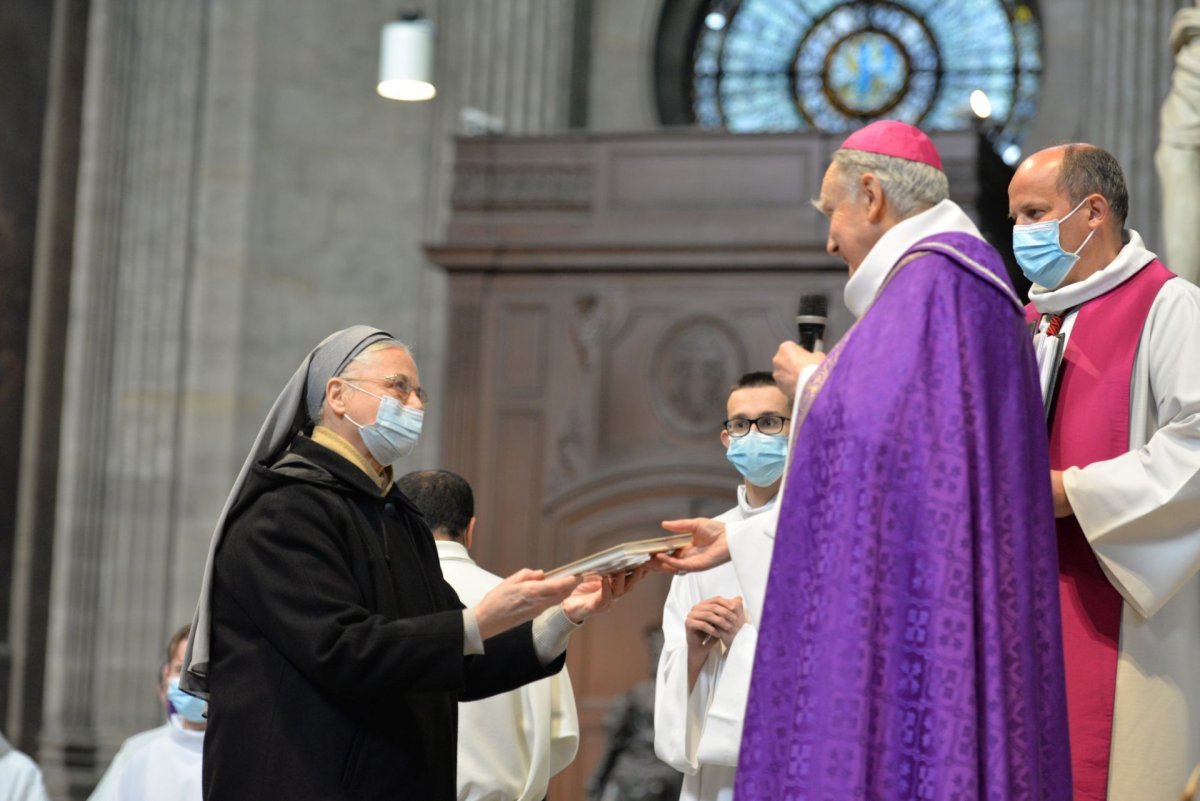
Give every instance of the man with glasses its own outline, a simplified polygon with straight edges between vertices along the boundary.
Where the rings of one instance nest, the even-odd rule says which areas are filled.
[[[387,333],[357,325],[329,336],[306,358],[273,405],[217,522],[187,654],[183,690],[209,698],[203,765],[204,797],[211,800],[347,801],[368,798],[454,800],[458,701],[489,696],[559,672],[569,634],[593,613],[603,610],[638,578],[544,578],[540,571],[522,570],[504,580],[468,609],[442,577],[432,534],[414,504],[393,485],[393,467],[413,449],[421,430],[426,399],[411,352]]]
[[[734,564],[727,563],[708,571],[674,576],[663,612],[664,647],[658,666],[655,699],[655,749],[660,758],[685,774],[681,798],[685,801],[718,801],[731,798],[759,622],[747,609]],[[787,442],[790,429],[790,403],[769,372],[752,372],[743,376],[731,390],[720,437],[728,458],[744,479],[737,487],[738,504],[716,519],[723,522],[745,521],[773,510],[787,460]]]

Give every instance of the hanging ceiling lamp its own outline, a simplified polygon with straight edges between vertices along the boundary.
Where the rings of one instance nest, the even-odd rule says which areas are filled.
[[[407,101],[420,101],[432,99],[437,94],[432,78],[434,23],[415,12],[406,12],[398,20],[387,23],[382,29],[379,74],[377,93],[385,98]]]

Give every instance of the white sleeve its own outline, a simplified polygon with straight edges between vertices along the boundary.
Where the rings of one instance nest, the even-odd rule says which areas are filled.
[[[572,685],[565,666],[559,673],[549,678],[551,715],[551,747],[549,775],[552,777],[570,764],[575,758],[578,748],[580,732]]]
[[[688,691],[688,654],[684,622],[692,607],[699,601],[692,576],[674,576],[663,611],[663,627],[664,641],[656,677],[654,724],[655,751],[659,758],[681,772],[694,775],[698,768],[695,755],[701,730],[711,676],[712,651],[692,692]]]
[[[818,366],[819,365],[811,364],[802,369],[798,377],[796,390],[794,395],[799,396],[807,382],[816,371]]]
[[[96,786],[88,797],[87,801],[113,801],[116,797],[116,789],[119,782],[119,774],[122,766],[113,766],[107,769]]]
[[[749,620],[756,625],[761,620],[778,520],[780,500],[773,508],[742,521],[726,522],[726,540],[743,597]]]
[[[0,797],[17,801],[48,801],[48,797],[43,781],[41,771],[33,760],[21,752],[11,751],[4,759],[5,764],[0,772]]]
[[[1137,358],[1148,370],[1135,363],[1134,382],[1147,375],[1150,395],[1144,415],[1139,416],[1136,390],[1130,430],[1135,439],[1147,420],[1158,429],[1143,437],[1144,445],[1115,458],[1063,472],[1064,489],[1080,525],[1109,576],[1122,595],[1144,618],[1155,614],[1200,568],[1200,358],[1200,289],[1182,284],[1170,293],[1165,286],[1150,312]]]
[[[697,751],[697,761],[703,764],[737,765],[746,705],[749,691],[757,638],[757,628],[748,621],[735,636],[732,646],[725,655],[720,674],[717,678],[715,690],[705,718],[703,732]]]
[[[49,801],[49,797],[45,786],[40,768],[34,776],[28,789],[28,793],[25,797],[27,801]]]

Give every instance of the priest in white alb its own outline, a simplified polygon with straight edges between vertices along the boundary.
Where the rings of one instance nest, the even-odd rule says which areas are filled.
[[[1022,163],[1008,188],[1015,258],[1033,284],[1027,316],[1033,327],[1050,432],[1051,478],[1058,528],[1059,571],[1074,797],[1078,801],[1178,798],[1200,751],[1200,288],[1172,274],[1125,224],[1129,200],[1120,166],[1109,153],[1085,143],[1040,150]]]
[[[659,758],[684,774],[680,801],[728,801],[732,799],[746,703],[754,661],[760,608],[748,614],[740,578],[733,564],[726,563],[708,571],[674,576],[663,611],[664,646],[657,669],[654,724],[655,750]],[[744,479],[737,489],[738,504],[715,520],[727,523],[768,519],[773,537],[775,501],[786,465],[791,405],[769,372],[752,372],[742,376],[731,391],[720,436],[727,457]],[[764,570],[754,595],[760,598],[765,591],[766,575]],[[766,539],[765,556],[769,559],[771,541]]]

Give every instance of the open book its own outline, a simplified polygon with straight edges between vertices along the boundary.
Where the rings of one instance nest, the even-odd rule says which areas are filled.
[[[638,566],[649,561],[653,554],[675,551],[689,544],[692,538],[690,534],[675,534],[667,536],[623,543],[604,550],[546,572],[546,577],[561,575],[578,575],[589,574],[607,575]]]

